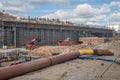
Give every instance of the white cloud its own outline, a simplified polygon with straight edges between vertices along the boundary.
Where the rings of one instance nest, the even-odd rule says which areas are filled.
[[[4,7],[3,6],[3,5],[0,1],[0,8]]]
[[[43,16],[43,17],[56,18],[66,19],[67,18],[89,18],[99,14],[98,9],[93,8],[88,4],[81,4],[79,5],[74,9],[68,11],[60,10],[57,11],[53,13]]]
[[[91,22],[89,21],[85,23],[88,25],[102,25],[101,22]]]
[[[56,18],[60,18],[62,20],[69,20],[76,23],[82,23],[93,22],[94,24],[95,20],[98,24],[98,22],[102,22],[107,21],[106,19],[106,15],[105,14],[110,12],[110,10],[108,6],[106,5],[104,5],[100,8],[95,8],[88,4],[81,4],[79,5],[74,9],[68,11],[60,10],[57,11],[53,13],[43,16],[41,17]]]
[[[107,19],[110,21],[119,21],[120,23],[120,12],[118,12],[110,14],[109,18]]]
[[[101,7],[97,8],[94,7],[88,4],[81,4],[77,6],[75,6],[77,7],[73,9],[68,11],[60,10],[57,11],[53,13],[47,15],[41,16],[43,17],[54,18],[58,18],[62,20],[69,20],[75,23],[79,23],[82,24],[80,23],[89,24],[104,25],[108,25],[108,21],[109,22],[112,24],[116,24],[114,23],[119,24],[120,24],[120,17],[119,19],[120,15],[120,12],[118,10],[114,10],[117,12],[112,12],[111,10],[113,5],[114,6],[120,6],[120,2],[112,2],[109,4],[103,4]]]
[[[62,3],[68,3],[72,0],[26,0],[26,1],[37,4],[41,4],[52,3],[59,3],[57,4]]]
[[[73,11],[73,14],[77,17],[82,17],[86,18],[95,16],[95,15],[99,14],[98,11],[98,9],[93,8],[91,5],[87,4],[82,4],[78,5]]]
[[[8,11],[19,12],[25,12],[29,10],[30,10],[32,9],[25,6],[22,6],[18,8],[19,7],[15,7],[9,6],[7,7],[2,8],[6,10],[4,11]]]
[[[105,4],[100,8],[99,12],[100,10],[100,13],[109,13],[111,10],[109,6],[110,5]]]
[[[108,20],[106,18],[108,17],[105,15],[98,15],[100,16],[96,16],[94,17],[89,19],[89,21],[91,21],[96,22],[94,21],[99,22],[104,22]]]
[[[72,17],[77,18],[75,17],[80,18],[91,18],[96,16],[99,15],[106,13],[109,13],[110,11],[110,9],[105,5],[104,5],[100,8],[93,8],[91,5],[87,4],[81,4],[76,7],[76,8],[69,11],[59,10],[55,12],[44,16],[45,17],[53,18],[57,17],[58,18],[67,18],[71,17],[74,18]]]
[[[70,17],[70,15],[69,11],[67,12],[68,11],[59,10],[54,13],[52,13],[41,17],[46,17],[47,19],[47,17],[51,18],[55,18],[66,19]],[[69,14],[69,15],[68,16],[68,14]]]
[[[68,21],[71,21],[75,23],[84,24],[86,21],[87,23],[87,19],[85,18],[69,18]]]
[[[114,1],[110,3],[110,6],[115,6],[120,7],[120,2],[118,1]]]
[[[55,12],[47,14],[48,15],[41,16],[43,17],[54,18],[58,18],[62,20],[69,20],[75,23],[93,24],[103,24],[107,22],[110,22],[112,24],[120,24],[120,11],[119,13],[120,5],[120,1],[112,1],[112,2],[108,4],[104,4],[100,7],[96,7],[86,3],[87,4],[81,4],[77,5],[74,9],[68,10],[61,9]],[[35,6],[35,4],[63,4],[69,3],[69,2],[73,0],[4,0],[0,2],[0,9],[2,10],[6,10],[4,11],[10,13],[14,15],[19,15],[23,14],[26,15],[25,12],[33,10]],[[114,11],[116,12],[112,12],[112,7],[116,7],[119,9],[115,10]]]
[[[4,12],[7,13],[14,15],[18,15],[33,9],[34,7],[30,5],[22,0],[6,0],[2,1],[0,5],[2,4],[1,9],[2,10],[6,11]]]

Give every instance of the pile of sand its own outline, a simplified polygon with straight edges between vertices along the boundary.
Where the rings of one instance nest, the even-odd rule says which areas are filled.
[[[60,53],[61,54],[70,52],[75,51],[82,49],[91,49],[97,45],[98,44],[88,43],[83,43],[83,44],[68,46],[42,46],[36,49],[30,51],[29,53],[31,56],[35,56],[46,57],[51,56],[56,53]]]
[[[54,55],[56,53],[63,54],[61,53],[66,53],[79,50],[82,49],[102,49],[100,48],[105,49],[114,49],[112,50],[117,49],[119,50],[120,48],[120,39],[115,38],[111,38],[109,41],[109,42],[104,43],[100,41],[101,39],[100,40],[98,39],[99,40],[88,41],[78,45],[66,46],[42,46],[36,49],[30,51],[29,53],[31,56],[35,56],[46,57]]]

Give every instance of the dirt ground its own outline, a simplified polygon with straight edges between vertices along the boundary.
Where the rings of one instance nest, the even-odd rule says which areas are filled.
[[[69,61],[59,64],[48,67],[41,70],[40,70],[33,72],[28,73],[24,75],[19,76],[11,79],[9,80],[120,80],[120,64],[113,63],[113,65],[106,71],[104,75],[103,76],[102,74],[105,70],[111,63],[112,62],[108,62],[97,60],[85,60],[76,59]],[[100,48],[111,49],[115,51],[115,55],[113,56],[99,56],[103,58],[115,59],[119,54],[120,56],[120,41],[117,42],[103,43],[96,46],[96,45],[90,48]],[[102,76],[101,78],[101,74]]]

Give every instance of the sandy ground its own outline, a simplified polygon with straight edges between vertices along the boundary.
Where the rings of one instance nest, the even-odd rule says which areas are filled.
[[[36,71],[34,72],[28,73],[24,75],[19,76],[11,79],[9,80],[120,80],[120,64],[113,63],[113,64],[101,78],[101,75],[104,71],[111,63],[112,62],[108,62],[97,60],[85,60],[75,59],[70,61],[69,61],[59,64],[48,67],[41,70]],[[120,53],[120,44],[118,43],[104,43],[106,44],[101,44],[97,46],[93,47],[96,48],[100,48],[113,49],[115,51],[115,55],[113,56],[101,56],[99,57],[106,58],[115,59]]]

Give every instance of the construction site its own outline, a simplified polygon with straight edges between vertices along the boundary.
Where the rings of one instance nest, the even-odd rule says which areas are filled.
[[[18,19],[16,17],[6,14],[0,13],[1,20],[0,21],[0,75],[0,80],[120,80],[120,47],[120,39],[117,34],[116,36],[114,31],[113,29],[92,27],[88,25],[76,25],[68,21],[64,23],[57,19],[51,20],[46,19],[42,18],[38,19]]]

